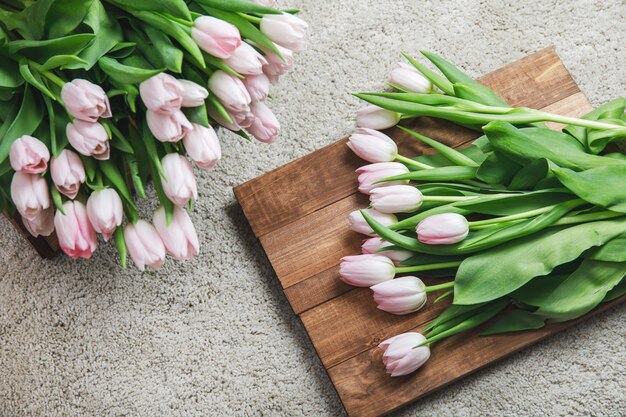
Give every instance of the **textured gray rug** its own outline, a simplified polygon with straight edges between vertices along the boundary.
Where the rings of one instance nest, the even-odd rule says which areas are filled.
[[[626,91],[625,61],[626,3],[622,0],[570,2],[524,1],[430,1],[398,0],[302,1],[290,0],[281,4],[300,8],[311,27],[310,49],[297,57],[297,67],[273,92],[273,108],[284,126],[281,140],[275,145],[250,144],[223,133],[224,158],[218,170],[200,176],[201,195],[192,216],[202,241],[201,256],[186,264],[169,261],[159,273],[120,270],[113,249],[102,249],[90,262],[72,262],[63,257],[42,262],[4,219],[0,220],[0,416],[184,416],[297,416],[342,415],[342,406],[305,333],[279,289],[269,263],[248,228],[230,188],[332,142],[349,133],[358,102],[348,94],[358,90],[383,88],[386,75],[403,50],[414,53],[423,48],[440,53],[477,76],[553,43],[568,68],[595,106]],[[589,321],[464,380],[401,411],[396,415],[602,415],[613,416],[623,413],[626,400],[626,308],[622,307]]]

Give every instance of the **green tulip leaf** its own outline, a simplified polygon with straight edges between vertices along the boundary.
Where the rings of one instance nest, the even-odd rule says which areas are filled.
[[[258,14],[280,14],[281,12],[275,9],[245,0],[195,0],[202,6],[233,12],[236,12]]]
[[[626,108],[626,98],[620,97],[609,102],[595,109],[582,117],[582,119],[595,121],[605,119],[625,119],[624,113]],[[602,138],[602,140],[596,140],[590,139],[588,129],[580,126],[569,125],[562,130],[573,136],[582,144],[593,153],[596,154],[602,151],[608,142],[608,138]]]
[[[121,8],[134,14],[134,12],[153,12],[167,14],[177,18],[191,22],[191,15],[188,6],[184,0],[106,0]]]
[[[405,174],[389,177],[376,182],[379,183],[391,181],[404,180],[427,181],[453,181],[470,180],[476,178],[477,167],[459,166],[447,166],[443,167],[410,172]]]
[[[123,64],[112,58],[106,57],[102,57],[98,62],[99,68],[117,82],[123,84],[138,84],[153,76],[163,72],[164,69],[146,69]]]
[[[4,46],[9,54],[14,55],[18,54],[25,57],[33,60],[42,63],[55,56],[60,55],[77,55],[94,39],[95,35],[91,34],[77,34],[54,39],[42,40],[17,40],[9,42]]]
[[[610,165],[602,166],[580,172],[576,172],[565,168],[553,168],[552,170],[560,182],[574,193],[584,200],[596,205],[610,209],[608,210],[626,213],[626,183],[623,178],[626,178],[626,165]],[[607,162],[613,160],[612,158],[603,158]]]
[[[435,153],[433,154],[423,155],[416,157],[410,159],[435,167],[451,166],[456,165],[447,158],[439,153]],[[473,161],[478,165],[479,165],[487,158],[488,154],[484,153],[478,146],[471,145],[457,151],[459,152]],[[420,168],[409,166],[409,170],[417,170]]]
[[[626,262],[626,234],[616,237],[601,247],[592,250],[586,257],[588,259],[611,262]]]
[[[454,206],[476,213],[498,216],[505,216],[517,214],[550,206],[564,202],[576,198],[569,190],[563,188],[559,189],[550,189],[534,191],[521,194],[508,194],[491,196],[489,195],[470,200],[454,203]]]
[[[43,120],[44,112],[38,99],[37,94],[33,94],[32,89],[29,85],[26,85],[19,110],[16,114],[15,118],[7,119],[0,130],[0,138],[3,138],[0,142],[0,164],[8,157],[11,144],[18,138],[24,135],[31,135],[39,126]]]
[[[483,336],[526,330],[539,329],[545,326],[546,319],[529,311],[517,309],[506,314],[497,320],[483,332],[480,334]]]
[[[406,53],[402,53],[403,56],[423,75],[442,91],[446,94],[450,95],[454,95],[454,91],[453,84],[448,80],[435,72],[410,56]]]
[[[523,167],[503,154],[496,152],[491,152],[486,158],[480,165],[480,166],[476,173],[476,177],[480,180],[488,184],[508,184]]]
[[[55,96],[48,88],[45,83],[41,78],[38,73],[33,73],[30,68],[28,64],[25,63],[20,65],[20,74],[23,76],[24,80],[36,88],[42,93],[52,100],[56,100]]]

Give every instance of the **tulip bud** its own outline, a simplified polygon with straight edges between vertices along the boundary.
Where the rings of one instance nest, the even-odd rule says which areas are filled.
[[[391,243],[386,241],[379,237],[373,237],[364,240],[361,249],[363,254],[379,254],[387,257],[397,264],[413,256],[412,252],[398,249],[393,249],[385,250],[386,247],[395,246]]]
[[[165,263],[165,247],[159,235],[153,225],[141,219],[135,224],[129,223],[124,230],[124,238],[130,257],[138,268],[143,272],[146,266],[156,270],[160,268]]]
[[[181,207],[187,205],[192,198],[196,200],[198,195],[196,182],[191,164],[186,158],[179,154],[175,153],[171,153],[164,156],[161,161],[164,174],[162,181],[164,191],[168,198],[175,204]]]
[[[393,185],[399,185],[408,184],[409,180],[392,181],[375,184],[377,181],[394,176],[410,173],[409,172],[408,168],[403,164],[395,162],[383,162],[366,165],[355,170],[358,175],[359,191],[364,194],[369,194],[373,189]]]
[[[267,60],[251,46],[244,42],[237,48],[229,58],[225,59],[225,62],[234,70],[241,74],[248,75],[254,75],[263,74],[263,65],[267,64]]]
[[[462,215],[455,213],[444,213],[430,216],[421,221],[417,226],[416,230],[418,239],[422,243],[431,245],[446,244],[452,244],[457,243],[465,239],[469,233],[469,225],[467,219]]]
[[[75,119],[73,122],[68,124],[66,128],[66,134],[70,144],[81,154],[87,156],[92,156],[96,159],[101,160],[108,160],[110,154],[109,141],[109,137],[103,126],[99,123],[93,123]]]
[[[201,49],[213,56],[221,59],[225,59],[231,56],[234,51],[241,45],[241,36],[237,27],[225,21],[209,16],[202,16],[195,19],[191,34],[193,39]]]
[[[96,234],[88,218],[85,207],[80,201],[66,201],[63,205],[63,209],[64,213],[57,211],[54,217],[54,224],[60,247],[67,255],[73,259],[81,258],[90,259],[97,247]]]
[[[352,230],[359,233],[367,235],[374,234],[372,229],[364,218],[360,210],[355,210],[349,214],[349,220]],[[364,209],[365,212],[376,221],[384,226],[390,226],[398,221],[396,215],[381,213],[373,209]]]
[[[342,258],[339,271],[340,275],[340,279],[350,285],[362,287],[367,287],[394,279],[395,273],[395,267],[393,262],[388,258],[382,255],[365,254],[363,255],[347,256]]]
[[[199,243],[196,231],[187,212],[183,209],[179,207],[175,207],[172,217],[171,224],[167,225],[165,209],[160,206],[155,212],[153,218],[153,223],[168,253],[177,260],[185,260],[190,259],[197,255],[199,251]]]
[[[347,145],[356,155],[369,162],[375,163],[380,162],[390,162],[395,160],[398,154],[397,146],[393,140],[386,135],[373,129],[365,128],[358,128],[349,138]]]
[[[390,83],[395,85],[409,92],[420,93],[429,93],[432,89],[432,82],[427,78],[413,66],[406,63],[399,63],[397,67],[390,73]]]
[[[281,14],[267,14],[263,16],[260,24],[260,28],[263,33],[274,42],[284,47],[294,51],[301,51],[305,49],[305,37],[308,26],[306,22],[294,15],[287,13]]]
[[[257,140],[266,143],[273,143],[279,134],[280,130],[280,125],[276,117],[266,104],[262,102],[254,102],[251,106],[251,110],[254,116],[254,120],[248,130]]]
[[[22,222],[31,235],[35,237],[42,236],[48,236],[52,234],[54,230],[54,210],[52,206],[39,212],[34,218],[30,220],[22,217]]]
[[[29,174],[39,174],[46,171],[50,157],[49,151],[45,144],[32,136],[24,135],[17,139],[11,144],[9,158],[10,164],[14,171]]]
[[[188,155],[195,162],[197,166],[203,169],[213,169],[221,157],[221,150],[219,141],[215,131],[212,127],[205,127],[194,123],[194,128],[183,138],[183,142]]]
[[[13,176],[11,184],[11,198],[16,208],[23,218],[29,220],[33,220],[44,210],[50,207],[50,196],[47,182],[44,178],[36,174],[25,174],[17,171]]]
[[[64,149],[58,156],[52,159],[50,170],[51,176],[57,190],[62,194],[73,200],[78,194],[81,184],[85,182],[86,178],[85,170],[82,162],[79,156],[70,150]]]
[[[391,185],[393,186],[381,187],[373,189],[370,194],[370,201],[373,208],[382,213],[410,213],[418,210],[422,203],[423,195],[416,187],[409,185]]]
[[[268,77],[264,74],[257,75],[250,75],[246,77],[243,81],[244,84],[253,101],[264,101],[268,96],[270,88],[270,82]]]
[[[408,314],[416,311],[422,308],[427,302],[426,286],[419,278],[411,276],[406,276],[377,284],[371,287],[374,293],[374,299],[377,304],[379,309],[393,314],[400,315]]]
[[[251,102],[251,98],[245,86],[241,80],[223,71],[217,70],[210,78],[208,84],[209,88],[217,97],[220,101],[229,111],[238,112],[249,111],[249,106]]]
[[[207,89],[201,86],[194,82],[187,80],[180,79],[178,82],[182,88],[182,107],[197,107],[203,105],[205,101],[209,94]]]
[[[293,53],[290,49],[284,48],[279,45],[275,45],[281,55],[281,57],[269,50],[263,49],[268,64],[263,66],[263,71],[273,85],[278,82],[280,76],[291,70],[293,67]]]
[[[400,114],[372,105],[357,110],[356,123],[358,127],[379,130],[387,129],[396,125],[400,120]]]
[[[408,332],[390,338],[382,342],[379,346],[384,352],[383,357],[383,362],[386,368],[387,373],[393,377],[405,375],[412,373],[424,364],[430,358],[430,349],[427,345],[416,347],[427,339],[419,333],[413,332]]]
[[[106,242],[109,240],[115,231],[117,227],[121,225],[123,218],[123,209],[122,202],[117,192],[112,189],[109,188],[95,191],[89,196],[87,203],[87,211],[88,217],[95,231],[101,234]]]
[[[146,114],[147,123],[150,130],[156,139],[162,142],[177,142],[183,138],[187,133],[193,130],[193,126],[186,117],[180,110],[170,114],[155,112],[148,110]]]
[[[142,82],[139,87],[141,97],[144,104],[150,111],[170,114],[180,110],[183,100],[184,88],[176,78],[166,73],[160,73]]]
[[[65,84],[61,91],[61,98],[67,110],[74,118],[89,122],[96,122],[100,117],[104,118],[108,118],[112,116],[110,108],[109,100],[105,92],[100,86],[83,79],[76,79]]]
[[[241,130],[244,128],[237,123],[237,118],[234,113],[229,113],[230,117],[233,122],[231,123],[227,121],[224,117],[213,108],[213,105],[207,108],[209,116],[216,122],[220,125],[226,127],[226,128],[236,132]],[[250,120],[251,122],[251,117]]]

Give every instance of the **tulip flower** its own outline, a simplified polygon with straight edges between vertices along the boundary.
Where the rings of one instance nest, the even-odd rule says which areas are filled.
[[[209,16],[202,16],[195,19],[191,34],[193,39],[201,49],[213,56],[221,59],[225,59],[231,56],[236,49],[242,44],[241,36],[237,27],[225,21]]]
[[[87,211],[88,217],[95,231],[101,234],[106,242],[109,240],[115,231],[117,227],[121,225],[123,218],[123,209],[122,202],[117,192],[111,188],[107,188],[93,192],[89,197],[87,203]]]
[[[374,233],[372,229],[362,215],[360,210],[355,210],[349,214],[349,220],[352,230],[361,234],[369,235]],[[373,209],[365,209],[364,211],[375,220],[384,226],[390,226],[398,221],[396,216],[392,214],[381,213]]]
[[[305,40],[306,30],[308,26],[306,22],[294,15],[287,13],[281,14],[272,14],[264,15],[260,24],[260,28],[263,33],[274,42],[293,51],[303,51],[306,45]]]
[[[398,155],[398,148],[394,141],[385,134],[369,128],[358,128],[349,138],[347,145],[356,155],[365,160],[372,163],[383,162],[390,162],[395,160]]]
[[[96,122],[100,118],[110,118],[112,115],[110,108],[109,100],[105,92],[100,86],[83,79],[75,79],[64,85],[61,91],[61,99],[67,110],[74,118],[88,122]]]
[[[196,182],[191,164],[184,156],[176,153],[171,153],[164,156],[161,161],[164,174],[162,181],[164,191],[168,198],[175,204],[179,206],[186,206],[192,198],[196,200],[198,195]]]
[[[457,243],[465,239],[469,232],[469,225],[467,219],[462,215],[455,213],[445,213],[443,214],[437,214],[426,218],[419,223],[416,228],[417,237],[420,242],[431,245],[446,244],[452,244]]]
[[[183,142],[188,155],[195,162],[197,166],[203,169],[213,169],[221,157],[221,150],[219,141],[215,131],[211,126],[205,127],[194,123],[194,128],[183,138]]]
[[[409,173],[408,168],[403,164],[395,162],[381,162],[362,166],[355,171],[358,175],[359,189],[361,193],[369,195],[372,190],[379,187],[384,187],[392,185],[399,185],[408,184],[409,180],[392,181],[376,184],[374,183],[386,178]]]
[[[253,101],[264,101],[268,96],[270,88],[270,81],[268,77],[264,74],[257,75],[250,75],[246,77],[243,81],[244,84]]]
[[[374,299],[378,306],[378,309],[397,315],[405,315],[416,311],[420,309],[426,304],[427,300],[426,286],[419,278],[412,276],[405,276],[377,284],[371,287],[374,294]]]
[[[251,98],[244,84],[240,79],[218,69],[210,78],[208,84],[209,88],[217,97],[220,101],[229,111],[238,112],[249,111],[249,106],[251,102]]]
[[[293,67],[293,51],[289,49],[281,47],[280,45],[275,45],[281,56],[279,56],[275,53],[267,49],[263,49],[267,63],[263,68],[264,73],[268,78],[272,84],[276,84],[278,81],[280,76],[291,70]]]
[[[430,93],[432,90],[432,82],[427,78],[413,66],[406,63],[399,63],[397,67],[390,73],[390,83],[403,89],[409,92],[420,93]]]
[[[413,256],[413,253],[409,251],[397,249],[384,249],[394,245],[391,243],[386,241],[379,237],[372,237],[364,240],[361,248],[362,254],[377,254],[386,256],[397,264]]]
[[[140,95],[144,104],[150,111],[155,112],[170,114],[180,110],[183,100],[184,88],[177,79],[170,75],[165,73],[160,73],[142,82],[139,87]]]
[[[57,190],[62,194],[73,200],[78,194],[81,184],[85,182],[86,178],[85,170],[82,162],[79,156],[75,153],[65,148],[58,156],[52,159],[50,170],[52,180]]]
[[[197,255],[199,251],[199,243],[196,231],[187,212],[183,209],[175,206],[170,225],[167,225],[165,209],[160,206],[155,212],[153,218],[153,223],[163,243],[168,254],[178,260],[185,260],[190,259]]]
[[[235,114],[229,112],[230,118],[231,116],[232,123],[227,121],[224,117],[213,108],[213,105],[207,108],[209,116],[216,122],[220,125],[226,127],[226,128],[236,132],[241,130],[244,128],[238,124],[236,120],[237,118]]]
[[[359,128],[367,128],[377,130],[383,130],[394,126],[400,121],[400,114],[372,105],[357,110],[356,124]]]
[[[263,66],[268,63],[266,59],[250,45],[244,42],[233,52],[233,54],[224,61],[234,70],[241,74],[248,75],[256,75],[263,74]]]
[[[30,220],[22,217],[22,222],[31,235],[35,237],[42,236],[47,236],[51,235],[54,230],[54,210],[52,205],[36,214],[33,219]]]
[[[99,160],[108,160],[110,154],[109,137],[103,126],[99,123],[92,123],[76,119],[66,127],[66,133],[69,143],[81,154],[87,156],[91,156]]]
[[[146,266],[156,270],[160,268],[165,263],[165,247],[158,233],[152,224],[140,219],[136,224],[129,223],[124,230],[124,238],[130,257],[138,268],[143,272]]]
[[[280,129],[280,125],[276,117],[266,104],[262,102],[254,102],[251,106],[251,110],[254,116],[252,123],[247,130],[258,140],[265,143],[273,143],[279,135]]]
[[[88,218],[85,207],[80,201],[66,201],[63,205],[63,209],[64,213],[57,211],[54,217],[54,224],[60,247],[67,255],[73,259],[83,258],[89,260],[97,247],[97,241],[95,232]]]
[[[146,119],[150,130],[156,139],[162,142],[177,142],[183,138],[187,133],[193,129],[193,126],[186,117],[180,110],[170,114],[155,112],[148,110],[146,114]]]
[[[423,199],[422,193],[415,187],[410,185],[391,185],[391,186],[375,188],[370,193],[370,201],[373,208],[382,213],[410,213],[418,210],[422,203]]]
[[[29,174],[39,174],[46,171],[50,157],[49,151],[45,144],[39,140],[29,135],[24,135],[17,139],[11,144],[9,158],[10,164],[14,171]]]
[[[421,334],[416,332],[408,332],[393,337],[386,340],[379,344],[379,348],[383,349],[383,362],[386,368],[387,373],[393,377],[405,375],[412,373],[424,364],[430,358],[430,349],[427,345],[416,347],[427,339]]]
[[[203,105],[205,101],[209,94],[208,90],[194,82],[187,80],[180,79],[178,82],[182,88],[182,95],[181,93],[183,107],[197,107]]]
[[[23,218],[30,220],[35,220],[38,215],[44,210],[49,208],[51,204],[48,186],[46,179],[36,174],[28,174],[17,172],[13,176],[11,183],[11,198],[16,208]]]
[[[388,258],[382,255],[368,254],[363,255],[347,256],[342,258],[339,269],[340,279],[350,285],[362,287],[367,287],[394,279],[395,273],[395,267],[393,262]]]

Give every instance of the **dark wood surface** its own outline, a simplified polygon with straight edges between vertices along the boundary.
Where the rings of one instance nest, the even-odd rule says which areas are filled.
[[[16,230],[19,233],[24,237],[38,254],[43,258],[50,259],[56,256],[60,251],[58,241],[54,233],[47,237],[40,236],[36,237],[32,236],[25,227],[22,222],[20,215],[16,213],[12,216],[5,212],[3,213],[8,220],[9,220]]]

